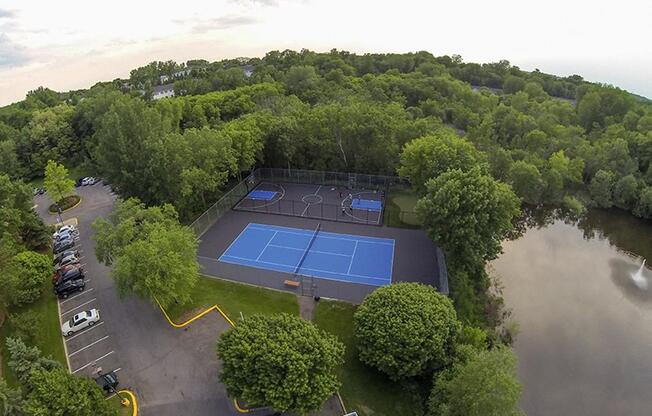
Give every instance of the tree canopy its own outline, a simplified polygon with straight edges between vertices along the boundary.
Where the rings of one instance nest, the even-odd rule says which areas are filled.
[[[344,346],[332,335],[318,329],[311,323],[287,314],[269,316],[257,315],[250,316],[222,334],[217,344],[217,353],[223,364],[220,380],[225,384],[229,395],[253,407],[269,406],[278,411],[303,414],[320,409],[322,405],[337,389],[340,385],[336,375],[336,369],[343,361]]]
[[[395,380],[416,376],[430,370],[439,368],[445,365],[454,347],[454,341],[460,328],[452,302],[432,287],[415,283],[399,283],[380,288],[367,296],[354,315],[355,333],[361,361],[380,370]]]

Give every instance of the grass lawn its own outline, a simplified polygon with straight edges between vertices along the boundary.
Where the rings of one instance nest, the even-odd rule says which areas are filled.
[[[177,322],[197,311],[217,304],[232,320],[237,321],[242,313],[245,317],[254,314],[271,314],[283,312],[299,316],[299,306],[295,295],[288,293],[207,277],[201,277],[193,291],[191,303],[186,305],[175,305],[167,311],[171,318]]]
[[[422,400],[419,393],[390,380],[382,374],[360,362],[357,358],[353,326],[353,315],[357,307],[348,303],[322,300],[317,306],[313,321],[317,326],[337,336],[346,345],[345,362],[339,371],[340,379],[343,383],[340,392],[348,412],[356,411],[360,415],[368,416],[423,415]]]
[[[109,399],[108,399],[113,408],[117,410],[117,415],[120,416],[130,416],[134,413],[133,412],[131,404],[128,407],[122,406],[120,398],[118,396],[114,396]]]
[[[415,213],[415,209],[418,198],[412,189],[405,189],[403,190],[392,190],[388,195],[386,202],[384,221],[387,226],[406,228],[417,228],[421,225]]]
[[[49,356],[55,360],[60,362],[65,367],[67,366],[65,356],[58,315],[57,302],[56,298],[47,285],[42,295],[37,301],[32,304],[24,306],[13,311],[16,313],[32,310],[38,314],[41,325],[40,331],[35,336],[35,340],[34,345],[40,349],[44,356]],[[5,339],[12,336],[14,332],[8,317],[0,330],[0,355],[2,359],[2,374],[10,386],[17,386],[17,380],[14,374],[7,366],[8,352],[6,348]]]

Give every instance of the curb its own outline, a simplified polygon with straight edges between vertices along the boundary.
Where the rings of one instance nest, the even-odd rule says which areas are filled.
[[[79,197],[79,201],[74,205],[66,209],[61,211],[61,213],[64,213],[73,209],[77,207],[83,201],[83,197]],[[52,215],[56,215],[59,213],[55,212],[50,212],[49,207],[48,209],[48,214]]]
[[[120,390],[119,393],[124,393],[130,396],[131,401],[132,405],[132,416],[137,416],[138,414],[138,408],[137,399],[135,393],[125,389],[126,390]]]
[[[234,327],[235,323],[220,309],[218,305],[214,305],[208,308],[186,321],[180,324],[178,324],[171,320],[171,319],[167,313],[157,300],[155,300],[170,325],[176,328],[181,328],[186,326],[205,315],[214,310],[220,314],[230,325]]]
[[[232,321],[220,307],[216,304],[204,310],[193,317],[184,322],[180,324],[174,322],[169,316],[165,310],[156,299],[156,302],[166,319],[171,326],[175,328],[181,328],[185,327],[195,321],[199,319],[212,311],[215,311],[221,315],[232,327],[236,326],[234,321]],[[233,403],[236,410],[240,413],[247,413],[260,409],[249,409],[241,407],[238,402],[237,399],[233,399]],[[136,416],[136,413],[133,415]]]

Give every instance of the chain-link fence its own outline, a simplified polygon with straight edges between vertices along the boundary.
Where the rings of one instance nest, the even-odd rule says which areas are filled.
[[[262,181],[277,183],[310,184],[339,187],[354,189],[381,190],[386,194],[394,189],[405,189],[410,187],[408,180],[395,176],[390,176],[293,169],[269,168],[259,168],[254,171],[246,178],[225,194],[192,223],[191,227],[199,237],[222,216],[242,200],[253,189]],[[246,203],[239,205],[239,209],[261,211],[271,213],[299,213],[309,217],[326,219],[336,221],[356,222],[381,225],[383,216],[388,216],[382,213],[366,212],[360,215],[356,212],[342,213],[340,205],[325,203],[320,206],[310,206],[307,212],[303,211],[306,206],[294,201],[283,201],[276,206],[263,209],[247,209]],[[386,209],[391,209],[391,215],[389,220],[384,221],[385,225],[412,228],[418,228],[418,220],[414,212],[407,212],[396,208],[382,207]],[[281,209],[281,204],[291,204],[285,209]],[[301,206],[290,206],[296,203]]]

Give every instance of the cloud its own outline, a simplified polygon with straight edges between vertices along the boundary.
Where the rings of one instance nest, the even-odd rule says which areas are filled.
[[[27,63],[29,60],[24,47],[14,43],[6,34],[0,32],[0,68],[9,68],[21,66]]]
[[[257,23],[259,21],[251,16],[237,15],[232,15],[230,16],[225,16],[209,19],[194,18],[184,19],[177,19],[173,22],[185,26],[191,26],[191,30],[193,33],[200,34],[217,30],[223,30]]]
[[[4,9],[0,9],[0,19],[5,18],[12,18],[16,15],[15,14],[12,10]]]

